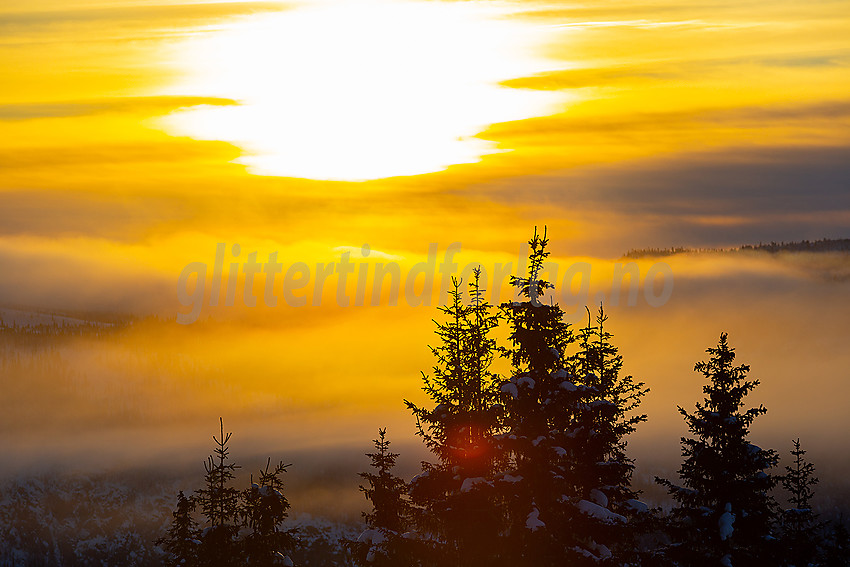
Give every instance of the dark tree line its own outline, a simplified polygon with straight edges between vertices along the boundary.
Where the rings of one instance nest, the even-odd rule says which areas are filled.
[[[627,438],[647,417],[638,410],[648,387],[622,371],[623,361],[606,325],[608,319],[602,308],[577,330],[566,324],[563,310],[544,295],[553,285],[540,277],[548,253],[546,232],[531,238],[528,274],[511,280],[518,298],[495,307],[486,302],[477,270],[464,295],[462,281],[454,280],[448,304],[440,308],[432,372],[421,375],[428,405],[404,401],[416,420],[416,430],[433,456],[409,482],[393,474],[398,454],[391,452],[385,429],[380,429],[360,489],[372,508],[363,515],[367,528],[357,541],[343,541],[355,565],[381,567],[575,566],[786,567],[849,565],[848,534],[843,522],[822,523],[811,506],[817,479],[798,438],[793,444],[793,462],[779,474],[777,452],[753,445],[748,439],[752,423],[767,410],[762,406],[748,408],[745,399],[760,383],[748,378],[749,366],[735,364],[736,354],[724,333],[694,370],[704,378],[704,398],[692,411],[679,407],[690,433],[681,439],[683,460],[676,480],[656,479],[669,493],[675,505],[667,514],[644,505],[631,485],[635,463],[627,454]],[[228,437],[223,430],[206,465],[205,487],[189,498],[180,493],[171,529],[161,542],[175,565],[292,565],[288,557],[298,541],[283,525],[288,509],[280,478],[286,467],[266,468],[248,490],[239,491],[231,487],[236,466],[228,460]],[[507,378],[492,372],[492,363],[499,356],[511,367]],[[508,330],[507,344],[498,345],[492,333],[503,324]],[[787,508],[774,499],[779,485],[789,495]],[[195,524],[195,508],[199,506],[203,521]]]
[[[754,251],[774,254],[782,252],[811,252],[815,253],[836,252],[850,252],[850,239],[832,239],[825,238],[812,241],[807,240],[787,242],[775,242],[754,244],[747,244],[731,248],[703,248],[697,249],[681,247],[631,249],[622,257],[632,259],[637,259],[647,257],[660,257],[691,253],[723,253],[750,252]]]

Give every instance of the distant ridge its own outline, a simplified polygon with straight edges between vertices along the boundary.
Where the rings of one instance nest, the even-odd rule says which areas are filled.
[[[681,254],[721,253],[732,253],[750,251],[757,251],[770,253],[787,252],[850,252],[850,239],[823,239],[812,241],[807,240],[788,242],[779,242],[761,243],[754,245],[748,244],[732,248],[690,248],[680,247],[631,249],[622,258],[635,259],[646,257],[660,257]]]

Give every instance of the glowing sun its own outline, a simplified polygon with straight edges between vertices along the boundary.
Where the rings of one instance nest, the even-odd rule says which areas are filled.
[[[553,29],[510,17],[509,5],[498,2],[453,2],[406,0],[314,0],[276,12],[245,17],[223,26],[198,31],[179,48],[183,78],[169,93],[233,98],[240,105],[194,107],[162,118],[163,127],[175,134],[234,143],[246,152],[240,160],[254,173],[316,179],[356,181],[440,171],[453,164],[477,162],[485,154],[502,151],[492,142],[475,137],[490,124],[548,114],[565,103],[563,94],[501,87],[500,82],[552,69],[554,64],[539,54],[543,44],[552,40]]]

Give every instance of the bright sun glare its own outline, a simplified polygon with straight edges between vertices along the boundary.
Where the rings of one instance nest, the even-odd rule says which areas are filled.
[[[500,87],[501,81],[553,69],[553,63],[538,53],[556,30],[509,17],[507,5],[497,2],[453,2],[398,0],[313,0],[279,12],[251,16],[194,35],[181,49],[185,80],[170,92],[238,99],[239,106],[193,108],[164,117],[165,128],[175,134],[234,143],[246,152],[240,160],[252,173],[316,179],[355,181],[439,171],[453,164],[477,162],[486,154],[500,151],[493,142],[474,137],[490,124],[552,113],[566,101],[562,94]]]

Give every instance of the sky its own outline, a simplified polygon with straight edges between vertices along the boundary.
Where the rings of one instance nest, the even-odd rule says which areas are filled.
[[[546,226],[559,278],[578,261],[594,267],[586,303],[605,298],[629,370],[654,388],[646,409],[655,415],[634,445],[649,452],[657,436],[677,437],[675,403],[689,404],[700,392],[691,368],[724,329],[764,378],[764,396],[776,409],[764,431],[779,443],[799,429],[816,435],[838,423],[842,397],[793,394],[803,374],[821,389],[847,378],[847,260],[840,257],[677,257],[666,260],[675,283],[669,300],[654,308],[643,291],[635,305],[612,304],[612,277],[622,254],[636,247],[729,247],[751,242],[850,237],[850,1],[728,1],[702,2],[325,0],[281,2],[91,2],[38,0],[0,4],[0,304],[81,314],[160,316],[107,345],[82,341],[61,347],[56,363],[85,384],[73,404],[57,393],[49,417],[33,415],[38,403],[24,387],[7,415],[23,458],[39,459],[37,447],[70,447],[60,433],[71,422],[88,432],[90,454],[123,458],[124,434],[144,437],[143,425],[155,424],[162,446],[178,442],[166,432],[178,424],[200,440],[222,412],[250,432],[303,419],[317,427],[316,446],[354,442],[382,424],[396,424],[404,441],[413,436],[399,399],[417,394],[419,371],[427,371],[438,292],[426,306],[388,305],[391,290],[378,292],[378,305],[355,306],[356,273],[345,288],[352,305],[340,305],[334,281],[315,292],[316,264],[338,263],[346,252],[359,266],[396,262],[405,276],[437,246],[437,262],[455,242],[459,268],[480,263],[488,272],[488,286],[505,300],[511,291],[496,278],[496,263],[517,265],[534,227]],[[224,263],[267,262],[275,251],[285,271],[302,261],[311,272],[295,296],[319,305],[291,307],[278,280],[275,308],[263,301],[263,278],[255,278],[256,308],[237,293],[233,306],[210,306],[218,243],[226,244]],[[568,310],[577,324],[583,315],[581,282],[558,280],[562,288],[579,287]],[[288,432],[277,442],[302,447],[311,444]],[[172,319],[202,305],[190,326]],[[121,425],[123,433],[91,433],[105,423]],[[203,300],[194,298],[200,265],[204,267]],[[638,263],[643,283],[654,262]],[[813,440],[825,452],[833,436]],[[341,433],[338,422],[357,423]]]
[[[101,264],[136,280],[135,269],[168,280],[194,250],[207,255],[216,242],[263,240],[277,248],[360,246],[424,254],[429,242],[462,241],[467,249],[513,250],[535,224],[547,224],[565,251],[614,258],[631,247],[732,245],[763,240],[839,237],[848,223],[847,180],[850,42],[845,35],[848,2],[445,2],[317,0],[313,2],[36,2],[4,4],[0,13],[0,149],[3,259],[27,249],[27,258]]]

